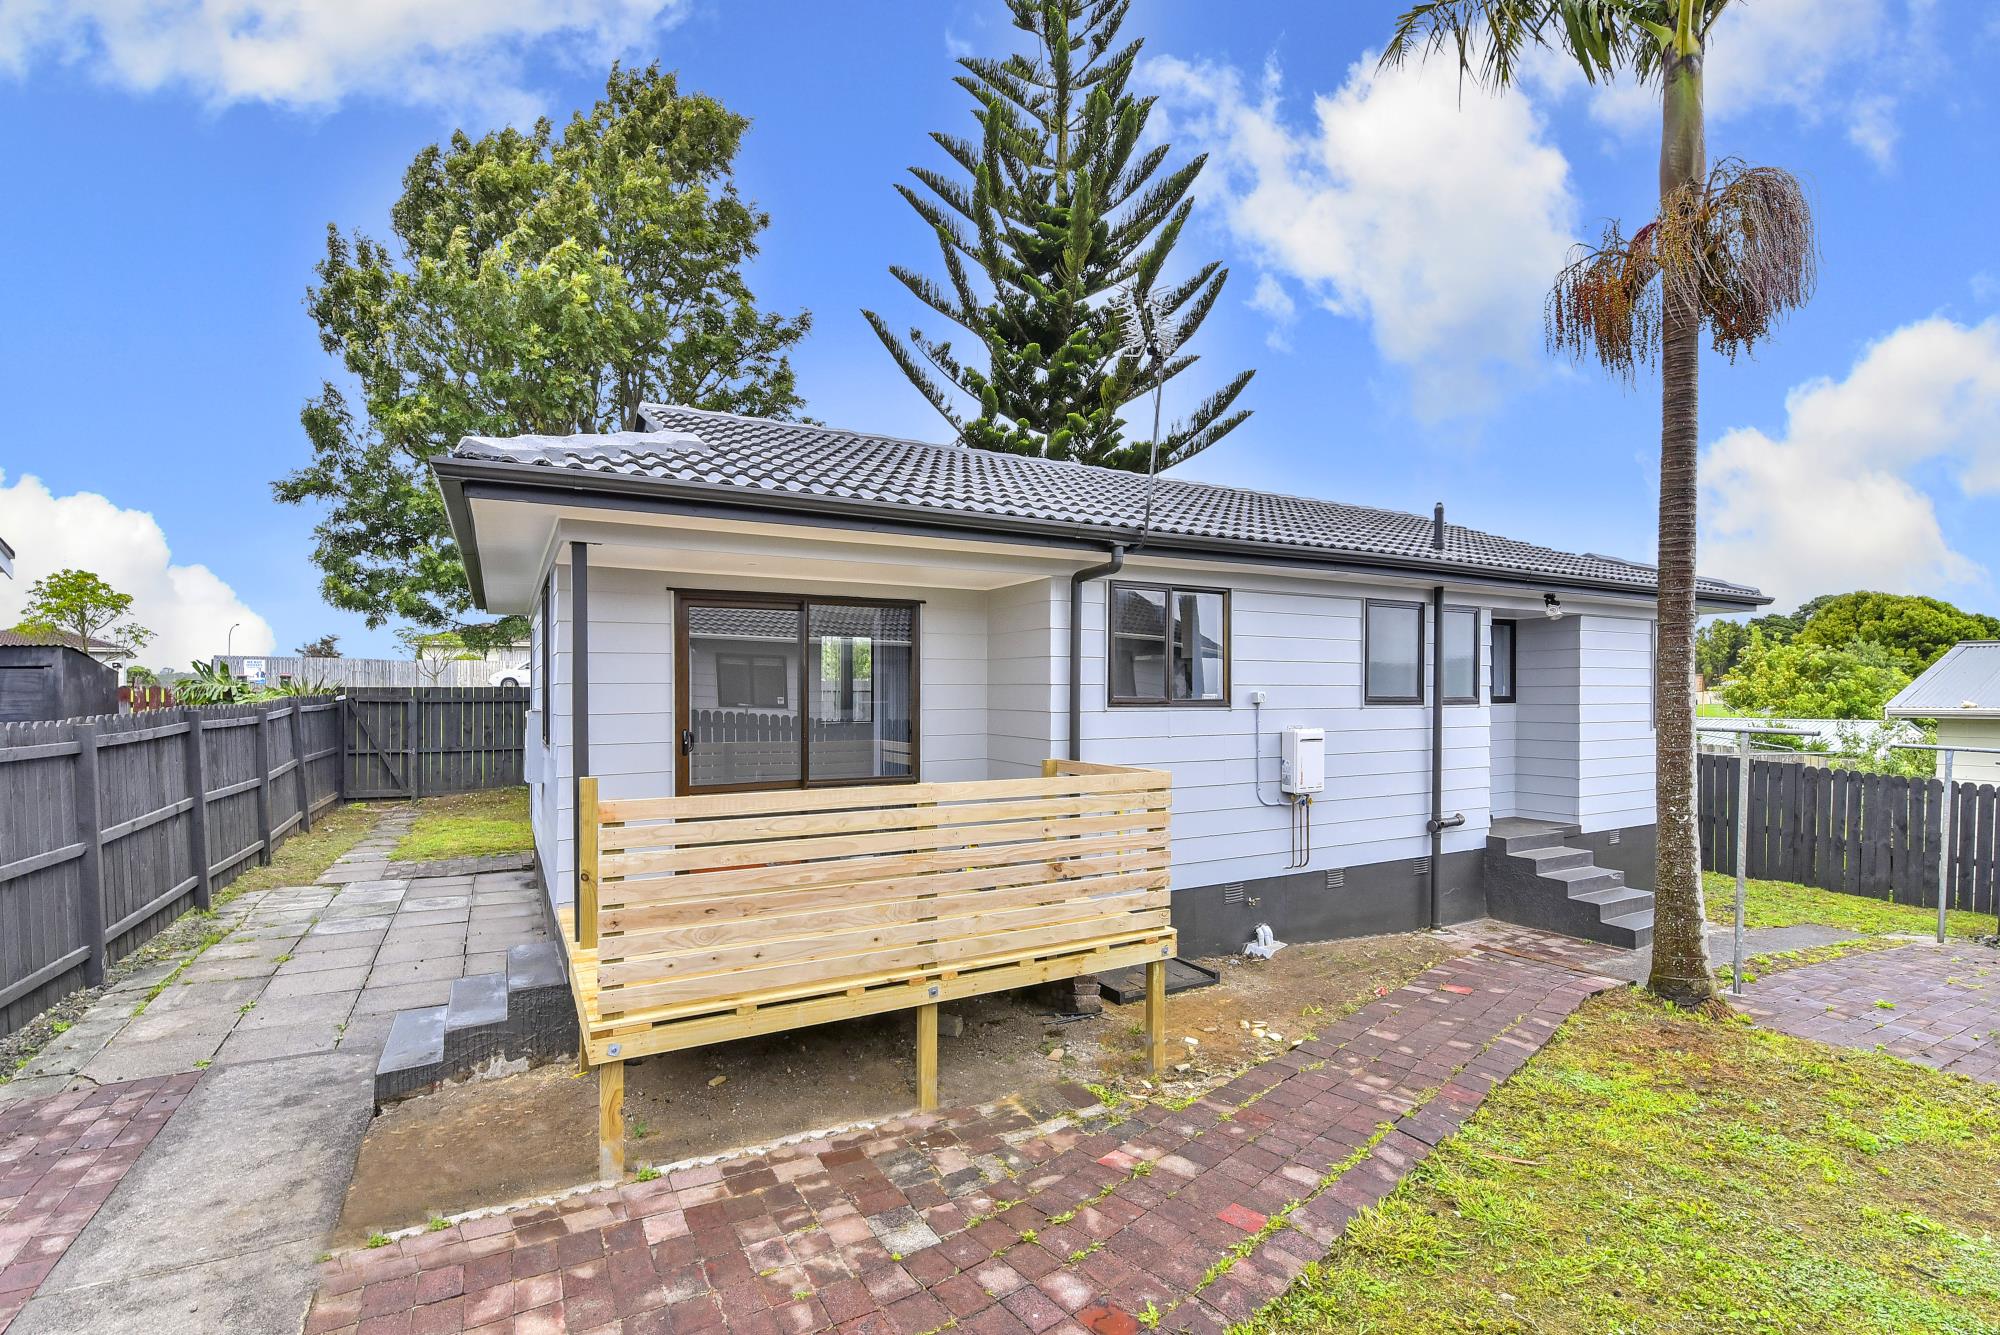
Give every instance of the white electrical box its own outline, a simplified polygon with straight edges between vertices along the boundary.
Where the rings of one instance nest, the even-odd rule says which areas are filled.
[[[1325,735],[1323,727],[1292,726],[1281,732],[1280,790],[1295,795],[1317,794],[1325,789]]]

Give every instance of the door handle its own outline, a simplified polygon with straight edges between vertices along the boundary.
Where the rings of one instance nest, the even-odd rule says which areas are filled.
[[[683,729],[680,738],[682,755],[691,754],[694,746],[694,733],[692,729]]]

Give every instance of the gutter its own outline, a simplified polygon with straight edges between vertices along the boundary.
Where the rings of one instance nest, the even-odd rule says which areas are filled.
[[[673,481],[498,461],[444,457],[431,461],[477,602],[485,603],[468,503],[470,499],[547,503],[549,493],[569,493],[583,504],[656,513],[681,513],[797,524],[807,515],[846,521],[838,527],[996,539],[1027,536],[1073,548],[1087,544],[1134,545],[1131,526],[1075,523],[1022,516],[928,511],[913,519],[911,507],[814,493],[764,492],[749,495],[733,485]],[[1497,568],[1408,555],[1353,552],[1322,556],[1318,548],[1247,540],[1147,533],[1144,537],[1149,555],[1201,559],[1223,558],[1357,574],[1450,574],[1455,582],[1653,601],[1657,587]],[[1698,593],[1698,602],[1711,611],[1750,610],[1771,604],[1773,598],[1748,590],[1744,594]]]
[[[1432,662],[1430,764],[1430,815],[1426,827],[1430,840],[1427,881],[1430,930],[1442,927],[1442,901],[1443,830],[1464,825],[1463,813],[1446,818],[1443,809],[1443,774],[1445,687],[1445,587],[1441,584],[1432,588]],[[1442,553],[1445,545],[1444,505],[1439,501],[1434,508],[1431,547]]]
[[[1082,760],[1080,732],[1082,709],[1081,665],[1083,650],[1083,632],[1081,622],[1082,589],[1086,582],[1117,573],[1123,568],[1126,550],[1121,544],[1112,544],[1107,561],[1075,571],[1070,576],[1068,674],[1068,758],[1073,761]],[[1107,618],[1111,612],[1107,605]]]

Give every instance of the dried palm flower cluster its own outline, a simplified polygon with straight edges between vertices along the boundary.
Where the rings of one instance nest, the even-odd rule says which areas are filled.
[[[1687,187],[1666,201],[1660,217],[1625,239],[1616,223],[1609,224],[1597,248],[1581,247],[1559,276],[1546,306],[1548,346],[1578,358],[1593,351],[1603,365],[1629,378],[1640,364],[1653,365],[1659,353],[1667,295],[1691,298],[1710,331],[1714,348],[1730,357],[1757,344],[1785,314],[1807,301],[1817,280],[1817,241],[1811,211],[1801,183],[1786,171],[1727,159],[1717,163],[1704,184]]]

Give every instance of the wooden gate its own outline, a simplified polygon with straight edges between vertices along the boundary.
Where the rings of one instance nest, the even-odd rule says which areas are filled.
[[[343,710],[344,796],[349,799],[410,798],[518,785],[524,781],[523,753],[529,692],[521,687],[426,687],[418,688],[355,688],[345,692]]]

